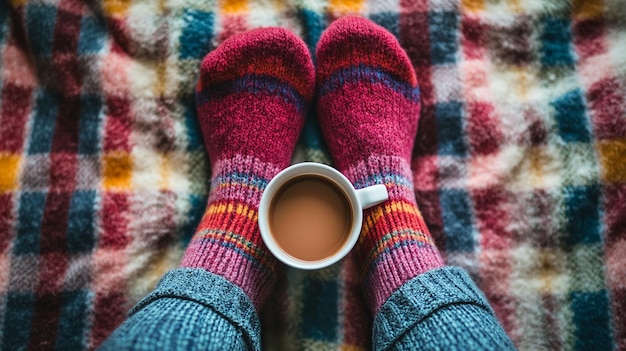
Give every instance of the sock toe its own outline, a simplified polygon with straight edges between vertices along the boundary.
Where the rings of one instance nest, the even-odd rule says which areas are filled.
[[[283,167],[288,164],[315,90],[315,71],[309,51],[304,42],[286,29],[278,28],[260,28],[236,35],[228,39],[215,50],[207,55],[202,64],[200,77],[196,90],[196,103],[201,129],[210,159],[214,162],[225,157],[240,155],[257,157],[260,161],[267,162]]]
[[[417,127],[420,109],[419,90],[413,67],[408,57],[394,36],[383,28],[365,19],[356,17],[347,17],[335,21],[323,35],[317,49],[318,61],[317,82],[318,100],[317,109],[322,129],[335,163],[339,169],[344,170],[357,160],[364,160],[370,155],[398,156],[409,162]]]
[[[198,87],[209,88],[248,75],[264,75],[274,77],[285,82],[296,89],[307,101],[311,101],[314,93],[315,70],[306,43],[285,28],[258,28],[234,36],[226,40],[215,50],[206,56],[202,63],[201,74]]]
[[[356,57],[360,64],[367,66],[373,66],[378,67],[392,75],[397,79],[409,83],[412,87],[417,87],[417,81],[411,61],[394,36],[382,27],[364,18],[347,16],[339,19],[332,23],[319,40],[316,52],[318,59],[317,79],[319,83],[325,82],[335,72],[339,69],[353,65]]]

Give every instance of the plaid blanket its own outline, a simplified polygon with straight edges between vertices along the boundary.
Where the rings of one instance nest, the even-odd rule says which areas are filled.
[[[193,94],[201,59],[227,37],[257,26],[284,26],[301,36],[313,51],[321,32],[334,18],[348,14],[367,16],[396,35],[414,63],[421,87],[423,108],[413,164],[417,199],[423,215],[448,263],[466,268],[485,293],[515,344],[522,350],[595,350],[626,349],[626,19],[623,0],[528,1],[514,0],[289,0],[173,0],[169,1],[111,0],[13,0],[0,2],[0,349],[91,349],[97,347],[125,317],[130,307],[151,290],[163,273],[175,267],[206,206],[209,168],[195,114]],[[364,309],[351,257],[340,264],[318,272],[285,271],[263,314],[265,342],[270,349],[370,349],[371,318]],[[310,116],[296,154],[296,160],[329,161],[314,115]]]

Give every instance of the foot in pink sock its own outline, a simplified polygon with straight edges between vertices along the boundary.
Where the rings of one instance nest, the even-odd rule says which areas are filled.
[[[317,48],[318,67],[317,72],[318,114],[323,133],[334,161],[338,167],[358,189],[375,184],[386,184],[389,194],[389,200],[366,211],[360,240],[355,250],[364,269],[364,288],[371,311],[375,313],[391,294],[404,283],[414,277],[431,269],[442,266],[443,262],[416,205],[410,165],[412,148],[416,134],[420,110],[419,91],[415,74],[411,62],[393,35],[381,27],[363,18],[349,17],[337,20],[323,33]]]
[[[304,42],[286,30],[277,27],[253,30],[230,38],[204,59],[196,92],[196,102],[200,124],[212,168],[211,188],[208,205],[203,218],[183,257],[181,267],[202,268],[225,278],[242,288],[258,309],[273,287],[277,262],[262,242],[257,223],[257,213],[261,195],[267,184],[278,172],[288,166],[314,92],[315,76],[313,64]]]

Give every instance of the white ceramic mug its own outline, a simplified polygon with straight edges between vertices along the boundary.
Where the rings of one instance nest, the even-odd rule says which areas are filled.
[[[258,214],[258,221],[262,238],[272,254],[281,261],[291,267],[308,270],[324,268],[337,262],[347,255],[357,242],[361,230],[363,218],[363,210],[386,201],[389,197],[385,185],[376,185],[356,190],[347,178],[336,169],[320,163],[306,162],[293,165],[283,170],[270,181],[262,196]],[[321,177],[331,182],[343,191],[352,212],[352,223],[347,238],[339,249],[333,254],[315,261],[307,261],[294,257],[282,249],[272,233],[270,224],[272,200],[290,180],[302,176],[310,176]]]

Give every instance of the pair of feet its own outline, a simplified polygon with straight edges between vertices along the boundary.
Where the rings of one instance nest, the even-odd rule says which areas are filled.
[[[278,172],[288,166],[308,110],[316,97],[319,121],[335,165],[358,188],[376,184],[386,184],[390,200],[365,211],[361,237],[355,249],[363,271],[364,292],[371,311],[376,312],[388,297],[403,283],[419,274],[443,264],[415,203],[410,160],[420,112],[419,93],[416,77],[409,59],[391,33],[363,18],[348,17],[336,21],[323,33],[316,51],[318,63],[316,71],[306,45],[300,39],[285,29],[275,28],[256,29],[230,38],[204,59],[195,97],[201,127],[213,172],[209,202],[204,216],[182,260],[181,267],[202,268],[222,276],[242,288],[258,309],[273,287],[278,263],[263,244],[257,224],[257,210],[264,187]]]

